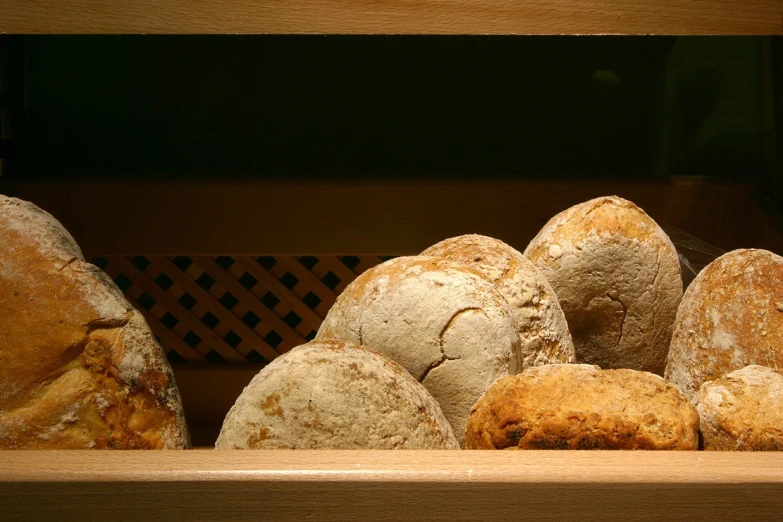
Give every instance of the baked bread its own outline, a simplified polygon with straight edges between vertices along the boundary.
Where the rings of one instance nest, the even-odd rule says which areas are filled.
[[[340,341],[314,341],[298,347],[279,357],[263,369],[247,386],[227,415],[216,444],[216,449],[460,449],[449,425],[435,401],[419,383],[399,365],[363,347]]]
[[[730,450],[779,451],[783,450],[783,375],[769,368],[756,365],[752,365],[715,380],[704,383],[696,395],[693,401],[700,416],[700,427],[705,450]]]
[[[641,209],[629,201],[614,196],[598,198],[572,207],[552,218],[529,244],[525,253],[552,285],[566,316],[575,347],[577,360],[605,368],[627,368],[663,374],[675,316],[683,292],[679,261],[675,248],[663,230]]]
[[[519,340],[511,308],[492,283],[479,272],[463,264],[444,259],[425,257],[400,257],[381,264],[365,272],[354,280],[337,299],[318,331],[317,340],[338,339],[361,344],[398,362],[426,387],[438,403],[461,443],[470,408],[498,377],[517,372],[519,367]]]
[[[693,397],[704,382],[720,378],[726,374],[749,365],[760,365],[778,369],[783,367],[783,258],[765,250],[742,249],[730,252],[718,258],[703,269],[688,288],[678,311],[668,359],[665,377],[680,388],[688,397]]]
[[[522,368],[547,364],[575,362],[575,352],[564,313],[551,286],[530,261],[519,252],[502,241],[486,236],[471,234],[446,239],[425,250],[421,255],[451,259],[468,265],[478,270],[494,283],[511,307],[516,321],[520,342],[521,364]]]
[[[53,217],[28,202],[0,195],[0,401],[0,449],[75,449],[98,448],[136,449],[186,448],[190,445],[179,396],[169,364],[142,316],[131,307],[111,280],[98,268],[86,262],[74,240]]]
[[[694,407],[681,392],[658,375],[626,369],[602,370],[596,366],[557,364],[526,369],[520,375],[505,377],[494,384],[472,409],[467,427],[465,447],[469,449],[616,449],[697,450],[699,418]]]

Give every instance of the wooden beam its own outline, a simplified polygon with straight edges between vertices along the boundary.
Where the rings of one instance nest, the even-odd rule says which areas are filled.
[[[398,0],[203,0],[196,2],[189,0],[4,0],[0,5],[0,33],[57,34],[113,33],[200,34],[233,33],[324,34],[781,34],[783,17],[783,3],[777,0],[425,0],[414,2]]]
[[[638,203],[665,229],[679,228],[710,244],[725,249],[744,247],[766,248],[783,254],[783,229],[772,211],[760,206],[758,195],[769,191],[757,181],[680,177],[658,180],[555,180],[482,181],[479,173],[473,179],[461,181],[273,182],[126,181],[64,182],[0,184],[0,192],[30,200],[60,219],[76,238],[88,258],[99,255],[224,255],[413,254],[444,238],[465,233],[478,233],[500,238],[521,251],[550,217],[570,206],[598,196],[616,194]]]
[[[640,520],[779,520],[783,515],[783,453],[597,451],[308,451],[68,451],[4,452],[0,464],[0,519],[90,519],[100,512],[125,520],[192,519],[357,520],[515,520],[521,517],[532,520]]]

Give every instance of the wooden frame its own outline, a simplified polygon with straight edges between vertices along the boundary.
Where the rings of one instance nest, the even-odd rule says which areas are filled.
[[[264,519],[285,520],[509,520],[514,519],[549,520],[662,520],[777,520],[783,511],[783,454],[694,452],[423,451],[271,451],[107,452],[73,451],[4,452],[0,461],[0,519],[92,519],[99,513],[125,520],[191,519],[204,520]]]
[[[775,0],[574,0],[565,2],[557,0],[429,0],[418,2],[404,2],[400,0],[367,1],[331,0],[204,0],[197,2],[182,0],[6,0],[0,4],[0,33],[155,33],[178,34],[260,33],[297,34],[316,33],[339,34],[780,34],[783,29],[783,2]]]
[[[162,518],[224,519],[272,517],[277,520],[420,519],[424,520],[535,519],[736,519],[779,520],[783,514],[783,454],[680,452],[286,452],[88,452],[0,452],[0,520],[41,518],[88,519],[107,512],[114,518],[146,520]],[[75,235],[89,257],[101,254],[246,254],[413,253],[448,235],[475,231],[500,237],[520,248],[557,211],[589,198],[614,192],[637,202],[667,228],[682,228],[706,241],[725,248],[751,246],[783,250],[779,218],[757,203],[763,182],[676,178],[652,181],[570,180],[481,181],[479,174],[472,181],[412,182],[223,182],[172,182],[4,183],[0,190],[35,202],[58,217]],[[421,2],[322,0],[125,0],[7,0],[0,3],[0,33],[112,33],[207,34],[230,33],[475,34],[783,34],[783,0],[426,0]],[[195,440],[214,440],[217,423],[258,367],[241,365],[220,368],[197,366],[175,369]],[[266,225],[229,233],[250,216]]]

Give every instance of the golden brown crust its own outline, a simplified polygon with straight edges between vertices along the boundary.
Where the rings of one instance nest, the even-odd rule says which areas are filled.
[[[496,382],[471,410],[466,433],[465,449],[616,449],[695,450],[698,445],[698,415],[685,396],[657,375],[625,369],[605,370],[589,365],[551,365],[527,369],[519,375],[502,378]]]
[[[756,365],[752,365],[715,380],[704,383],[694,398],[694,403],[701,419],[701,431],[705,450],[783,451],[783,375],[769,368]]]
[[[105,274],[82,259],[81,253],[73,240],[54,218],[29,203],[0,196],[0,343],[0,448],[14,449],[143,448],[185,448],[189,442],[179,397],[169,365],[142,317],[127,302]]]
[[[688,288],[677,314],[665,375],[666,379],[676,385],[689,397],[693,397],[704,382],[720,378],[730,372],[752,365],[760,365],[776,369],[783,367],[783,258],[765,250],[742,249],[730,252],[720,257],[703,269]]]

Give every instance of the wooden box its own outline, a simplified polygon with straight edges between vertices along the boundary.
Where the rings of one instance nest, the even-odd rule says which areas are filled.
[[[83,176],[8,175],[20,153],[13,141],[20,93],[9,76],[0,75],[0,107],[3,111],[0,159],[8,159],[0,191],[33,201],[59,218],[79,241],[87,257],[101,264],[145,315],[173,362],[196,449],[185,452],[3,452],[0,456],[0,519],[174,518],[209,519],[390,519],[435,520],[604,518],[609,519],[780,519],[783,514],[783,456],[772,454],[693,452],[414,452],[274,451],[214,452],[209,449],[226,412],[243,387],[267,361],[309,337],[339,291],[357,274],[388,256],[414,253],[445,237],[472,231],[501,238],[520,249],[556,212],[586,199],[612,193],[635,201],[668,230],[684,230],[708,244],[727,249],[751,246],[783,252],[783,235],[776,197],[778,189],[780,56],[777,37],[763,40],[759,170],[719,177],[669,172],[659,165],[640,176],[593,177],[486,177],[479,171],[456,176],[358,177],[260,177],[182,176],[171,179],[112,179],[114,174]],[[777,0],[729,1],[666,0],[556,1],[380,1],[259,0],[199,1],[8,0],[0,4],[0,34],[215,34],[238,33],[314,34],[677,35],[779,35],[783,30],[783,3]],[[16,44],[7,37],[0,42],[3,51]]]

